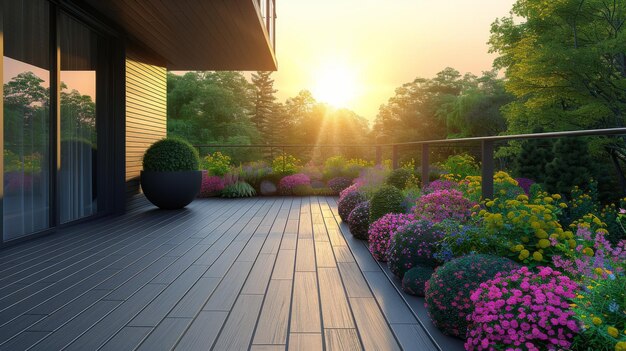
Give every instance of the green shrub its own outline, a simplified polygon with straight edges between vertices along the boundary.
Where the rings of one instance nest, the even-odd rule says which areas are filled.
[[[255,190],[250,184],[240,181],[233,184],[227,185],[221,192],[221,196],[227,198],[236,198],[251,197],[257,195]]]
[[[199,164],[199,159],[197,150],[190,144],[184,140],[173,138],[166,138],[153,143],[145,153],[143,159],[143,169],[146,171],[185,171],[198,170]]]
[[[434,268],[438,264],[434,257],[436,245],[444,236],[444,232],[440,229],[428,221],[421,220],[404,225],[397,229],[395,233],[391,239],[388,254],[388,265],[391,272],[399,278],[403,278],[404,274],[410,269],[416,266],[422,266]]]
[[[218,151],[212,154],[209,154],[202,159],[201,164],[201,168],[207,170],[210,175],[219,176],[223,176],[230,171],[231,167],[231,158],[227,155],[225,155]]]
[[[367,240],[368,236],[369,222],[370,207],[369,202],[365,201],[357,205],[350,214],[348,218],[348,226],[352,235],[358,239],[363,240]]]
[[[373,222],[388,213],[404,213],[404,208],[403,204],[404,200],[404,196],[400,190],[397,187],[389,185],[384,185],[377,190],[373,195],[371,201],[370,218],[370,222]]]
[[[272,168],[274,173],[284,176],[285,175],[289,175],[297,173],[300,167],[300,160],[293,156],[288,154],[283,154],[285,155],[280,155],[275,157],[272,162]]]
[[[394,186],[399,189],[406,189],[407,185],[411,180],[414,175],[413,171],[406,168],[400,168],[392,171],[386,179],[386,184]]]
[[[425,290],[425,285],[435,271],[432,267],[416,266],[407,271],[404,276],[402,280],[402,288],[404,292],[411,295],[420,296],[424,296]]]
[[[478,288],[480,284],[494,278],[497,273],[504,272],[509,272],[520,267],[515,262],[503,257],[478,254],[465,256],[453,260],[437,268],[427,283],[425,289],[425,301],[428,314],[434,325],[447,335],[465,338],[469,322],[466,317],[473,312],[474,306],[470,298],[471,292]]]
[[[457,155],[451,156],[439,166],[446,172],[463,178],[469,176],[476,176],[480,174],[480,169],[478,164],[475,160],[473,156],[466,154]]]
[[[314,195],[314,190],[310,184],[300,184],[302,185],[297,185],[292,188],[291,191],[293,195],[298,196],[307,196]]]

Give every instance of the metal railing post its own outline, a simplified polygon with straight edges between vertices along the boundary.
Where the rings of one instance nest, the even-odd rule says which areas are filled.
[[[429,185],[429,145],[425,143],[422,146],[421,168],[422,189]]]
[[[494,172],[494,142],[487,140],[483,140],[481,144],[482,164],[481,168],[482,184],[482,199],[493,199],[494,193],[494,178],[493,180]]]
[[[398,151],[398,145],[393,145],[392,150],[392,169],[396,169],[399,168]]]
[[[381,145],[377,145],[376,148],[376,165],[381,165],[382,163],[382,147]]]

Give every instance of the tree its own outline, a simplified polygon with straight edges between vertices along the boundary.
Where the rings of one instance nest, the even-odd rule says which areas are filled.
[[[273,87],[274,80],[270,77],[273,72],[269,71],[259,71],[255,74],[252,74],[252,82],[255,89],[254,110],[251,119],[259,132],[263,135],[265,140],[269,139],[269,134],[274,134],[271,129],[276,126],[269,123],[275,111],[274,110],[276,106],[274,102],[276,99],[274,95],[276,91]]]
[[[552,193],[569,194],[574,186],[578,186],[584,188],[589,184],[592,177],[590,170],[593,166],[591,158],[589,155],[588,145],[585,139],[565,138],[561,138],[554,143],[553,151],[554,159],[546,165],[545,176],[546,174],[545,183],[548,191]]]
[[[552,152],[553,142],[549,139],[530,139],[521,143],[521,151],[516,156],[513,163],[513,172],[517,177],[528,178],[533,180],[538,183],[544,183],[546,179],[546,165],[553,160]],[[540,128],[535,128],[532,133],[540,133],[544,130]]]
[[[182,76],[168,73],[167,107],[168,121],[168,135],[182,137],[194,144],[223,143],[229,143],[233,140],[242,141],[249,143],[258,142],[260,138],[258,131],[250,121],[250,117],[253,107],[254,88],[240,72],[189,72]]]
[[[626,25],[626,1],[589,0],[565,1],[541,0],[518,0],[513,8],[511,17],[499,19],[491,25],[490,51],[501,55],[493,62],[496,68],[505,70],[507,78],[506,88],[518,99],[507,107],[506,112],[511,132],[527,132],[535,125],[541,125],[551,130],[618,127],[623,126],[626,108]],[[515,21],[513,16],[518,17],[521,21]]]

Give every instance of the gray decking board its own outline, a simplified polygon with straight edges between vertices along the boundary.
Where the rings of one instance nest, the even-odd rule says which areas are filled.
[[[430,349],[426,332],[413,320],[406,304],[361,242],[341,232],[347,230],[337,216],[335,199],[326,197],[284,197],[280,198],[218,199],[197,200],[182,211],[158,211],[144,200],[134,200],[132,210],[124,216],[105,218],[58,230],[58,233],[0,251],[0,271],[6,273],[0,280],[0,329],[0,350],[78,350],[97,349],[182,350],[231,349],[270,350],[291,349],[359,349],[375,347],[414,349],[415,344]]]

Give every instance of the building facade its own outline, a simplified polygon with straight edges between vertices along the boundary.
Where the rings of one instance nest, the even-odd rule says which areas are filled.
[[[274,50],[275,0],[189,0],[185,1],[169,0],[74,0],[2,0],[0,20],[0,49],[3,53],[0,68],[3,84],[0,114],[0,169],[1,247],[53,231],[57,228],[125,211],[127,199],[139,191],[139,175],[143,153],[150,144],[166,135],[166,70],[276,70]]]

